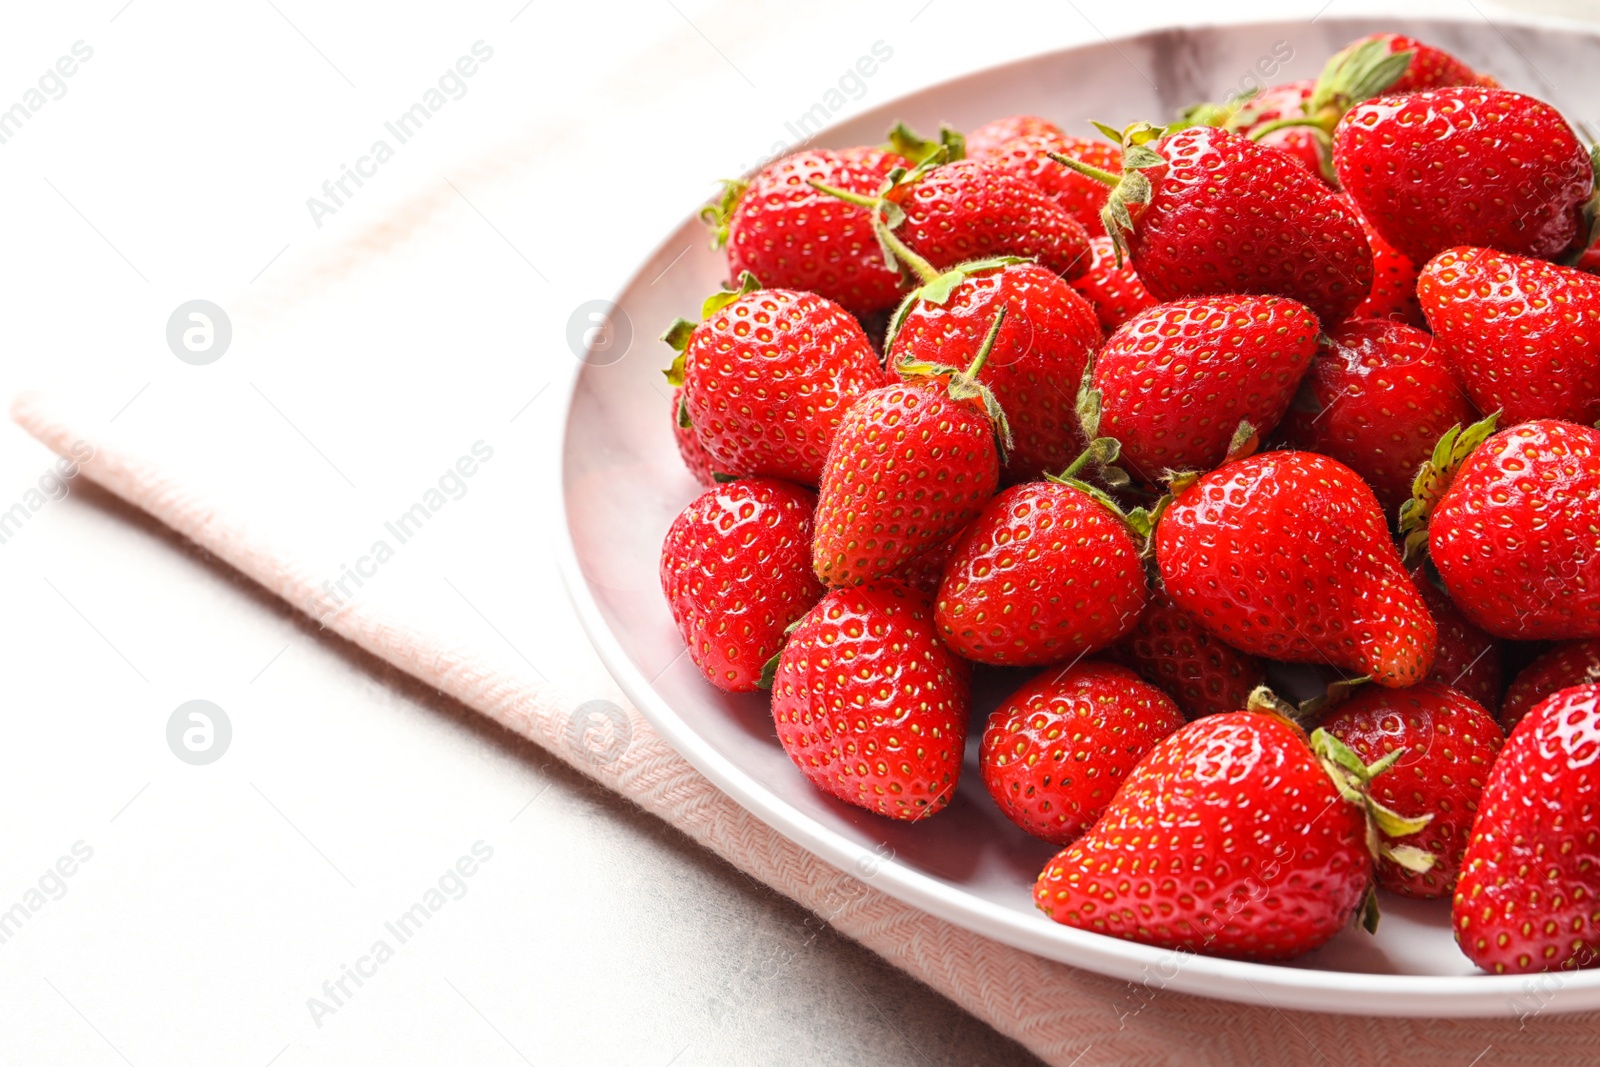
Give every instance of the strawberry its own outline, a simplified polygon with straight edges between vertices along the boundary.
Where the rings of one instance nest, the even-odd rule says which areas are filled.
[[[1471,86],[1498,87],[1498,83],[1491,77],[1479,74],[1459,59],[1444,51],[1411,38],[1395,34],[1375,34],[1353,43],[1336,56],[1336,60],[1349,54],[1368,42],[1380,42],[1389,54],[1413,53],[1402,75],[1389,86],[1388,91],[1397,94],[1450,86]]]
[[[956,533],[980,512],[998,487],[1001,451],[1010,439],[1003,414],[988,389],[974,380],[992,350],[1006,314],[1002,307],[971,365],[965,372],[937,364],[899,365],[907,380],[868,393],[851,407],[838,429],[822,475],[812,562],[817,577],[830,587],[854,585],[885,576]]]
[[[1172,601],[1233,647],[1270,659],[1324,663],[1371,676],[1380,686],[1403,687],[1423,680],[1431,669],[1437,642],[1436,625],[1395,551],[1378,501],[1357,474],[1333,459],[1311,452],[1278,451],[1243,458],[1192,481],[1174,480],[1175,499],[1160,518],[1155,535],[1156,556],[1163,581]]]
[[[1436,857],[1433,865],[1424,871],[1411,870],[1380,854],[1375,873],[1381,887],[1410,897],[1435,898],[1449,894],[1458,873],[1488,772],[1504,740],[1504,733],[1488,712],[1461,692],[1430,680],[1400,691],[1365,687],[1341,705],[1322,727],[1350,748],[1363,762],[1373,763],[1394,752],[1400,757],[1370,788],[1376,799],[1404,817],[1434,816],[1426,827],[1406,841]]]
[[[811,486],[818,482],[832,437],[853,400],[888,380],[862,329],[843,308],[813,293],[758,288],[753,276],[745,274],[737,291],[720,293],[706,300],[700,325],[678,319],[663,337],[680,355],[666,374],[671,384],[684,387],[684,410],[715,469],[783,478]]]
[[[809,291],[836,302],[858,316],[894,306],[901,296],[900,277],[886,264],[872,235],[869,213],[816,191],[809,182],[816,181],[864,195],[876,195],[892,169],[912,166],[904,157],[874,147],[842,150],[807,150],[781,158],[745,182],[727,182],[721,201],[702,212],[713,231],[713,247],[727,247],[729,278],[737,278],[748,270],[770,287]]]
[[[963,535],[963,530],[910,560],[893,573],[893,577],[926,596],[931,602],[935,599],[945,571]]]
[[[1035,478],[1068,465],[1085,447],[1075,408],[1076,385],[1102,336],[1090,305],[1054,273],[1032,263],[969,264],[942,277],[915,258],[910,263],[930,278],[902,307],[891,324],[887,347],[891,364],[945,363],[962,365],[974,358],[997,311],[1003,309],[1007,317],[977,380],[990,389],[1007,417],[1014,440],[1004,466],[1009,481]]]
[[[1081,224],[1047,197],[1037,185],[976,160],[941,161],[946,153],[943,147],[933,159],[906,174],[896,173],[880,196],[869,196],[817,182],[817,189],[865,210],[877,230],[879,221],[890,231],[897,231],[906,246],[939,270],[982,257],[1009,255],[1032,258],[1056,274],[1077,275],[1088,266],[1088,236]]]
[[[1334,457],[1361,475],[1390,514],[1411,496],[1413,479],[1443,433],[1456,424],[1474,421],[1477,416],[1429,334],[1397,322],[1351,319],[1323,336],[1301,393],[1284,422],[1285,435],[1294,446]]]
[[[1262,136],[1253,138],[1260,146],[1273,148],[1288,155],[1310,172],[1326,182],[1331,178],[1331,162],[1326,135],[1311,126],[1298,125],[1267,127],[1283,120],[1302,116],[1306,105],[1315,93],[1316,82],[1309,79],[1266,88],[1250,100],[1228,125],[1229,129],[1250,136],[1258,130],[1263,130]]]
[[[1140,312],[1117,330],[1094,358],[1090,390],[1084,398],[1085,435],[1093,437],[1103,434],[1121,442],[1123,459],[1139,479],[1152,484],[1167,470],[1209,470],[1223,461],[1242,422],[1262,435],[1271,433],[1285,413],[1317,348],[1318,321],[1308,308],[1292,300],[1270,296],[1217,296],[1175,301]]]
[[[1502,694],[1505,689],[1503,657],[1499,642],[1468,621],[1443,592],[1419,570],[1412,571],[1413,579],[1436,623],[1439,636],[1436,656],[1428,681],[1451,687],[1471,699],[1492,714],[1500,707]]]
[[[691,424],[685,422],[687,413],[683,405],[683,387],[673,389],[672,402],[672,422],[675,442],[684,466],[702,487],[710,487],[716,484],[712,461]]]
[[[969,660],[1000,665],[1036,665],[1069,660],[1110,645],[1133,628],[1146,603],[1147,585],[1140,549],[1126,520],[1105,495],[1071,478],[1089,458],[1114,459],[1114,442],[1098,442],[1056,480],[1015,485],[990,501],[968,527],[948,564],[937,596],[936,621],[946,645]]]
[[[1500,708],[1500,723],[1509,732],[1518,724],[1530,709],[1552,694],[1570,687],[1600,682],[1600,640],[1591,639],[1562,643],[1548,650],[1519,672],[1507,690]]]
[[[1128,253],[1141,280],[1156,299],[1166,301],[1184,297],[1241,293],[1285,296],[1305,304],[1328,326],[1341,320],[1368,295],[1372,280],[1372,256],[1356,216],[1325,184],[1283,153],[1260,147],[1249,138],[1210,126],[1192,126],[1172,132],[1140,123],[1123,132],[1124,169],[1120,176],[1061,156],[1052,157],[1069,168],[1114,186],[1102,215],[1109,235]]]
[[[1578,270],[1481,248],[1452,248],[1438,255],[1424,267],[1418,282],[1419,299],[1443,354],[1481,411],[1499,411],[1507,425],[1532,419],[1553,418],[1592,425],[1600,416],[1600,278]]]
[[[1032,115],[1013,115],[988,122],[966,133],[964,138],[966,158],[988,159],[1009,142],[1018,138],[1042,134],[1063,135],[1063,131],[1054,123],[1041,117]]]
[[[1108,331],[1114,330],[1139,312],[1156,305],[1129,262],[1120,262],[1113,242],[1110,237],[1100,236],[1090,240],[1091,263],[1084,273],[1071,281],[1071,286],[1091,304],[1102,327]]]
[[[1048,862],[1035,884],[1034,903],[1059,923],[1164,948],[1251,960],[1286,960],[1321,946],[1346,926],[1370,894],[1369,816],[1394,832],[1413,832],[1422,821],[1398,819],[1363,794],[1364,780],[1382,769],[1343,770],[1318,757],[1299,728],[1277,715],[1257,709],[1193,720],[1163,740],[1130,772],[1094,827]],[[1314,741],[1323,752],[1343,748],[1320,730]],[[1376,917],[1368,905],[1369,930]]]
[[[1523,640],[1600,637],[1600,553],[1595,550],[1594,530],[1600,527],[1600,431],[1555,420],[1535,420],[1492,435],[1495,419],[1493,415],[1463,432],[1455,428],[1444,436],[1417,480],[1417,496],[1402,507],[1401,527],[1412,555],[1424,545],[1452,602],[1470,622],[1493,636]]]
[[[903,821],[922,819],[944,808],[954,794],[960,773],[969,711],[969,669],[937,640],[928,603],[919,593],[896,581],[886,580],[829,593],[799,622],[778,656],[771,681],[773,715],[780,743],[798,768],[821,790],[844,801]]]
[[[983,157],[988,165],[1036,185],[1053,201],[1082,225],[1091,237],[1106,234],[1100,215],[1109,191],[1101,182],[1062,167],[1053,160],[1051,153],[1070,157],[1106,171],[1120,170],[1122,164],[1121,151],[1115,144],[1045,131],[1017,137],[1002,144]]]
[[[1337,176],[1363,214],[1391,245],[1416,263],[1424,263],[1442,250],[1463,245],[1490,247],[1517,254],[1553,259],[1570,249],[1583,231],[1583,208],[1595,185],[1589,155],[1556,109],[1533,98],[1504,90],[1473,87],[1452,87],[1370,100],[1349,110],[1334,133],[1334,159]]]
[[[979,767],[983,782],[1002,813],[1024,831],[1055,844],[1065,844],[1076,838],[1101,815],[1124,778],[1157,743],[1184,724],[1183,716],[1166,694],[1139,679],[1131,670],[1111,664],[1086,661],[1061,670],[1047,669],[1015,690],[990,716],[979,747]]]
[[[1533,708],[1512,732],[1488,777],[1453,899],[1452,917],[1457,941],[1472,963],[1494,973],[1567,970],[1595,966],[1600,960],[1600,914],[1595,901],[1600,848],[1600,686],[1589,684],[1558,691]]]
[[[808,490],[773,478],[748,478],[712,488],[692,502],[674,521],[664,541],[659,568],[662,587],[691,658],[711,684],[736,692],[755,690],[766,662],[782,647],[785,629],[808,610],[824,593],[808,567],[816,496]]]
[[[1250,693],[1265,682],[1265,668],[1260,659],[1239,651],[1210,634],[1198,621],[1176,606],[1159,585],[1150,595],[1147,606],[1134,628],[1118,643],[1106,651],[1105,657],[1132,669],[1171,696],[1188,720],[1245,708]]]
[[[1426,327],[1426,322],[1417,296],[1418,266],[1388,243],[1359,212],[1347,194],[1340,197],[1358,215],[1373,257],[1374,279],[1369,296],[1351,312],[1351,318],[1388,319],[1419,328]]]

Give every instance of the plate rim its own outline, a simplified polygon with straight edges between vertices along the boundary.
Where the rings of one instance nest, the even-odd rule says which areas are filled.
[[[1402,975],[1296,967],[1182,953],[1064,926],[978,897],[911,866],[858,845],[784,801],[710,746],[683,720],[634,663],[606,621],[579,560],[568,498],[568,461],[575,403],[584,374],[598,368],[580,359],[580,366],[565,380],[559,445],[554,456],[560,487],[557,569],[585,632],[604,665],[639,712],[681,756],[728,797],[775,832],[842,872],[949,924],[1055,962],[1155,988],[1240,1003],[1328,1013],[1413,1017],[1491,1018],[1548,1013],[1566,1014],[1600,1010],[1600,970],[1555,972],[1560,985],[1554,994],[1536,992],[1532,983],[1550,975]],[[811,140],[822,141],[844,124],[862,122],[929,92],[1087,49],[1175,31],[1215,29],[1234,30],[1308,24],[1303,19],[1169,24],[1092,42],[1034,52],[915,88],[824,128]],[[1600,39],[1600,30],[1573,20],[1506,12],[1514,17],[1490,19],[1445,14],[1409,17],[1404,21],[1494,25],[1498,22],[1532,28],[1573,30]],[[700,230],[696,207],[654,246],[610,299],[615,307],[642,282],[664,252]],[[1175,956],[1184,960],[1173,979],[1151,981],[1169,970]],[[1584,1003],[1562,1005],[1562,992],[1579,993]],[[1373,21],[1381,16],[1351,16],[1334,21]],[[1518,999],[1540,996],[1533,1012]]]

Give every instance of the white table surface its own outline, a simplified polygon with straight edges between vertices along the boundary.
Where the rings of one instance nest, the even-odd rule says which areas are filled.
[[[287,1065],[318,1063],[1023,1063],[1028,1054],[787,901],[537,750],[341,644],[319,638],[305,619],[81,481],[0,542],[5,697],[0,706],[0,912],[42,887],[46,901],[0,944],[0,1062]],[[429,394],[452,390],[451,367],[520,415],[495,446],[521,464],[550,459],[571,358],[562,339],[574,307],[609,294],[714,179],[762,157],[876,40],[894,52],[841,116],[963,70],[1193,17],[1193,5],[994,4],[943,0],[797,6],[754,2],[313,4],[300,0],[100,0],[6,12],[0,40],[0,109],[11,105],[80,40],[94,53],[0,148],[0,192],[8,209],[0,325],[0,394],[36,386],[80,392],[117,418],[183,421],[194,372],[166,349],[165,321],[183,301],[257,291],[313,268],[420,188],[450,177],[515,130],[534,156],[518,203],[469,204],[486,224],[478,246],[434,250],[428,272],[401,265],[329,292],[314,316],[350,331],[336,358],[297,359],[280,336],[217,362],[216,377],[260,394],[259,459],[304,466],[308,523],[340,480],[372,512],[423,483],[475,432]],[[425,131],[317,228],[305,202],[478,40],[495,51]],[[522,538],[535,556],[548,534],[497,523],[498,502],[535,489],[485,473],[432,546],[388,580],[457,557],[476,604],[512,604],[521,593],[470,567],[484,538]],[[493,852],[426,928],[320,1019],[308,1008],[414,902],[479,841]],[[553,576],[532,593],[540,608],[509,637],[556,680],[583,692],[593,673]],[[190,767],[168,751],[165,724],[178,704],[199,697],[225,708],[236,736],[217,763]],[[0,512],[28,499],[52,458],[9,423],[0,430]],[[1230,20],[1392,10],[1478,17],[1468,0],[1381,4],[1231,4]],[[439,339],[408,344],[421,314],[460,322],[461,353]],[[76,847],[93,854],[63,879],[46,874]],[[193,410],[197,454],[222,430]],[[1596,5],[1551,0],[1541,10],[1581,15]],[[385,419],[411,405],[424,429]]]

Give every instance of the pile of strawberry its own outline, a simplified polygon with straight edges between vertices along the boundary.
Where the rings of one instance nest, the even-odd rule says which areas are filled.
[[[1374,885],[1416,898],[1452,898],[1455,937],[1470,960],[1496,973],[1591,967],[1600,953],[1600,431],[1600,278],[1581,268],[1596,264],[1596,163],[1558,113],[1427,45],[1388,34],[1358,41],[1330,60],[1320,79],[1190,109],[1171,127],[1142,123],[1086,141],[1030,115],[928,140],[897,126],[884,146],[793,153],[727,190],[705,214],[727,251],[730,286],[671,329],[674,427],[684,462],[706,488],[667,532],[660,578],[691,657],[711,683],[734,692],[769,688],[776,735],[802,774],[835,798],[902,821],[930,818],[952,801],[968,741],[972,669],[1034,669],[982,726],[977,763],[992,801],[1016,826],[1062,848],[1036,879],[1035,902],[1056,922],[1154,945],[1237,958],[1284,960],[1318,947],[1352,921],[1376,922]],[[1326,693],[1294,706],[1264,685],[1285,663],[1314,664]]]

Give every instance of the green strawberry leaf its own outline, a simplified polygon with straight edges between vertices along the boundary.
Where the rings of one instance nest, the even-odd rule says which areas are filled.
[[[924,139],[903,122],[898,122],[888,131],[886,148],[920,166],[940,152],[944,152],[944,161],[955,161],[965,158],[965,137],[951,126],[941,124],[938,139]]]
[[[717,200],[703,209],[700,216],[711,230],[711,249],[716,250],[723,248],[727,242],[729,222],[748,186],[748,182],[741,180],[730,180],[726,179],[722,181],[723,189]]]
[[[697,324],[681,317],[674,320],[659,338],[667,344],[681,357],[686,350],[693,331]],[[678,380],[673,380],[672,374],[668,371],[668,379],[675,385],[682,385],[681,374]],[[675,366],[682,361],[675,362]]]
[[[677,424],[679,428],[687,430],[692,428],[692,422],[687,403],[687,391],[681,392],[677,406]]]
[[[744,270],[741,275],[736,286],[723,289],[706,298],[702,305],[701,312],[702,321],[708,319],[721,310],[744,296],[759,290],[762,286],[753,273]]]
[[[1494,434],[1499,415],[1497,411],[1467,428],[1458,424],[1441,436],[1430,458],[1420,468],[1414,480],[1412,498],[1402,504],[1399,513],[1399,528],[1403,538],[1403,558],[1408,567],[1425,558],[1428,536],[1428,522],[1434,509],[1447,491],[1457,471],[1476,448]]]
[[[1320,117],[1325,110],[1331,109],[1331,121],[1326,121],[1325,129],[1331,130],[1343,113],[1355,104],[1379,95],[1392,86],[1406,73],[1415,54],[1413,50],[1390,52],[1390,38],[1379,37],[1360,42],[1341,50],[1328,60],[1305,107],[1307,114]]]

